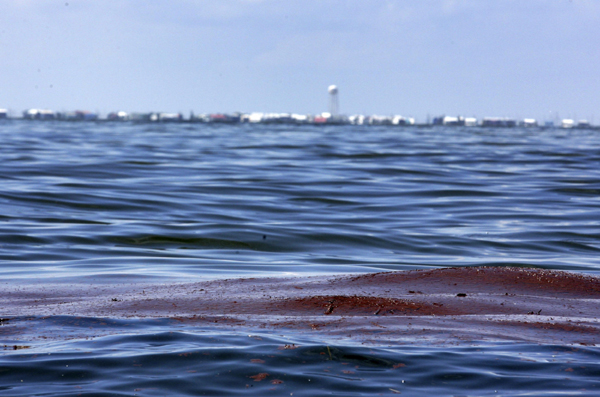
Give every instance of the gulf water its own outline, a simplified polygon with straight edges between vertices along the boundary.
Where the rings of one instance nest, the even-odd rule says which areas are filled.
[[[163,283],[238,277],[304,276],[459,266],[526,266],[600,274],[600,134],[599,130],[446,128],[440,127],[153,124],[94,122],[43,122],[12,120],[0,122],[0,287]],[[172,319],[28,318],[29,329],[25,333],[2,332],[21,320],[18,313],[0,312],[0,318],[10,318],[0,329],[0,396],[44,396],[283,395],[306,396],[412,395],[467,396],[506,395],[598,395],[600,391],[600,352],[597,347],[510,343],[449,342],[443,345],[334,342],[320,333],[298,335],[270,329],[214,329],[181,323]],[[62,331],[63,337],[43,339],[47,329]]]

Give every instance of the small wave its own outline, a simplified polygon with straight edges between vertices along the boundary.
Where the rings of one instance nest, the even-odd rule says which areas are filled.
[[[230,240],[199,237],[184,237],[161,235],[149,235],[151,236],[128,237],[112,237],[108,239],[118,245],[148,246],[157,247],[180,247],[214,249],[253,249],[252,245],[246,242]]]
[[[1,392],[8,396],[29,396],[42,394],[49,397],[87,395],[167,395],[190,396],[207,395],[252,396],[279,395],[310,396],[342,395],[353,397],[368,395],[452,396],[467,390],[474,395],[536,395],[570,394],[575,390],[584,390],[589,395],[597,394],[600,390],[597,374],[600,370],[600,358],[596,349],[532,345],[528,344],[438,347],[434,343],[409,346],[367,347],[330,344],[320,338],[317,332],[313,338],[297,338],[293,335],[282,337],[265,331],[249,333],[244,330],[229,332],[181,326],[175,323],[151,325],[153,331],[138,332],[134,320],[117,325],[127,333],[97,338],[92,341],[72,340],[43,347],[34,345],[27,349],[5,350],[0,358],[2,373]],[[104,327],[100,320],[81,321],[82,326]]]

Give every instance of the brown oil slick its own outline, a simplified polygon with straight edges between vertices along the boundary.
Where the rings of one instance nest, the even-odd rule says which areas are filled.
[[[2,294],[4,327],[0,327],[0,336],[20,324],[12,318],[24,319],[28,316],[67,316],[120,319],[137,318],[167,318],[182,324],[223,328],[301,333],[316,339],[353,341],[378,344],[469,343],[475,341],[504,341],[551,344],[572,344],[593,345],[600,344],[600,278],[576,273],[527,268],[493,267],[464,267],[325,277],[257,278],[215,280],[198,283],[70,286],[56,285],[6,287]],[[59,338],[61,335],[46,335],[45,338]],[[45,330],[41,329],[36,331],[41,336]]]

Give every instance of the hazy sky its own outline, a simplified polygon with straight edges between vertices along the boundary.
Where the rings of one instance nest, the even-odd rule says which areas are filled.
[[[340,87],[340,111],[347,114],[403,114],[424,121],[426,115],[498,116],[548,118],[553,111],[564,117],[600,119],[600,0],[214,0],[210,1],[120,0],[0,0],[0,105],[16,113],[31,107],[65,110],[85,109],[105,113],[115,110],[197,113],[243,111],[317,113],[327,110],[327,86],[334,83]]]

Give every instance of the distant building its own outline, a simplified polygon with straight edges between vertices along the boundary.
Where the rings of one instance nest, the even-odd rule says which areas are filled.
[[[272,124],[289,124],[293,121],[292,120],[291,114],[287,113],[268,113],[263,115],[262,120],[263,123]]]
[[[56,116],[58,119],[72,121],[93,121],[98,119],[98,114],[88,111],[84,111],[78,110],[79,111],[59,113]]]
[[[264,117],[264,113],[254,112],[252,113],[243,115],[241,118],[242,123],[243,122],[254,123],[260,123],[262,122]]]
[[[413,118],[409,118],[402,116],[397,115],[392,118],[392,124],[395,125],[414,125],[415,123],[415,119]]]
[[[291,119],[293,123],[300,124],[305,124],[309,122],[309,117],[308,115],[296,114],[291,114]]]
[[[332,114],[328,112],[324,112],[319,115],[315,115],[312,119],[312,123],[317,124],[324,124],[328,123],[331,118],[332,120]]]
[[[538,125],[537,120],[532,118],[526,118],[522,120],[520,124],[523,127],[537,127]]]
[[[582,129],[586,128],[590,128],[591,126],[590,122],[586,120],[579,120],[577,124],[577,128],[581,128]]]
[[[8,110],[6,109],[0,109],[0,119],[6,119],[8,116]]]
[[[513,119],[497,117],[485,117],[482,121],[482,126],[485,127],[498,127],[509,128],[516,127],[517,124],[515,120]]]
[[[464,118],[464,125],[469,127],[473,127],[477,126],[477,119],[473,117],[468,117]]]
[[[445,116],[442,121],[442,124],[446,126],[457,126],[464,125],[464,121],[461,117]]]
[[[209,122],[209,115],[205,114],[192,114],[190,117],[190,121],[193,122],[205,123]]]
[[[232,115],[228,114],[216,113],[214,114],[210,114],[207,121],[211,123],[229,123],[227,124],[237,123],[241,121],[241,115],[239,114],[234,114]]]
[[[392,125],[393,123],[393,118],[389,116],[375,115],[374,115],[369,118],[369,124],[374,125]]]
[[[150,121],[152,114],[153,113],[139,113],[135,112],[137,113],[131,113],[129,117],[130,120],[136,122],[146,122]]]
[[[124,121],[129,120],[129,115],[127,112],[121,111],[117,111],[119,112],[112,112],[108,114],[107,119],[107,120],[114,121]]]
[[[56,114],[51,110],[45,109],[30,109],[23,112],[23,117],[24,119],[35,120],[53,120],[56,118]]]
[[[485,117],[482,121],[482,126],[485,127],[503,127],[504,125],[504,120],[503,118],[493,117]]]
[[[184,116],[180,113],[166,113],[162,112],[157,114],[157,120],[155,121],[166,122],[171,122],[182,121]]]
[[[432,124],[436,125],[453,126],[464,126],[465,124],[465,120],[463,117],[457,116],[458,117],[450,116],[440,116],[434,118]]]
[[[569,129],[574,127],[575,125],[575,124],[574,120],[570,119],[563,119],[561,122],[561,127],[564,128]]]
[[[363,115],[351,115],[353,116],[349,116],[349,123],[355,125],[362,125],[366,123],[367,121],[367,117]]]
[[[240,122],[245,123],[250,123],[257,124],[255,123],[276,124],[304,124],[309,122],[309,116],[307,115],[284,113],[266,113],[252,112],[254,113],[240,115]]]

